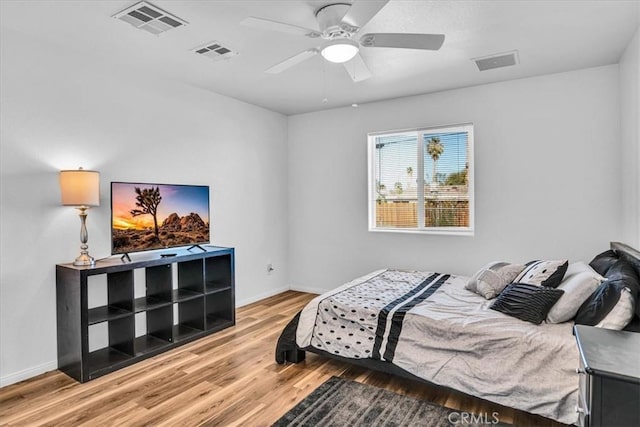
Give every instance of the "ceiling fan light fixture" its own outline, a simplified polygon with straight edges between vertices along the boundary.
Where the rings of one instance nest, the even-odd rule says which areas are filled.
[[[336,39],[325,44],[321,49],[322,56],[327,60],[334,63],[343,63],[352,59],[359,51],[359,46],[357,42],[349,39]]]

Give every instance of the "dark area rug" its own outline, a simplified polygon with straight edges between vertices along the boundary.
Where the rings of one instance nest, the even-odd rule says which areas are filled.
[[[510,426],[500,422],[490,414],[470,414],[445,408],[434,404],[398,394],[372,386],[336,377],[332,377],[313,392],[275,423],[273,427],[294,426],[377,426],[406,426],[443,427],[456,426]]]

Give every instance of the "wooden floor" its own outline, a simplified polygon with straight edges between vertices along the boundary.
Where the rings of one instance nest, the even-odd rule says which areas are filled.
[[[274,348],[280,332],[286,324],[314,295],[290,291],[238,309],[236,326],[84,384],[77,383],[58,370],[0,389],[0,425],[83,425],[90,426],[109,425],[192,426],[199,425],[222,426],[269,426],[327,379],[334,375],[381,387],[458,410],[479,414],[497,412],[501,421],[523,426],[562,426],[553,421],[496,405],[462,394],[379,373],[372,372],[308,353],[305,363],[277,365],[274,360]]]

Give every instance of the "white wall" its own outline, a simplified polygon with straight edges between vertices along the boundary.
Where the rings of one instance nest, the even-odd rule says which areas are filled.
[[[621,156],[622,160],[621,177],[621,186],[624,195],[622,202],[624,240],[636,248],[640,247],[640,134],[639,130],[640,116],[640,29],[638,29],[626,49],[619,63],[620,81],[621,121]]]
[[[294,116],[289,118],[289,259],[291,284],[296,289],[318,290],[331,289],[359,275],[380,268],[424,269],[469,275],[490,260],[527,261],[534,258],[568,257],[572,260],[587,260],[608,247],[609,241],[622,238],[620,180],[618,66],[604,67],[506,82],[393,100],[346,108]],[[379,233],[367,232],[367,165],[366,136],[368,132],[451,124],[470,122],[475,124],[475,173],[476,229],[474,237]]]
[[[110,255],[110,184],[111,180],[209,185],[211,189],[212,244],[236,247],[236,297],[239,304],[247,303],[287,289],[286,263],[287,259],[287,118],[279,114],[195,88],[126,73],[126,66],[102,61],[3,29],[1,36],[1,107],[2,115],[0,189],[1,246],[0,267],[0,380],[3,385],[56,368],[55,263],[71,262],[79,253],[79,221],[76,209],[60,206],[58,170],[83,166],[101,171],[101,207],[89,210],[88,223],[90,253],[98,258]],[[270,261],[277,269],[267,277],[266,265]]]

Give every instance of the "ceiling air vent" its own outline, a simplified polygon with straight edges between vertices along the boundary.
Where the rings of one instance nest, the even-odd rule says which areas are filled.
[[[473,58],[479,70],[482,71],[498,68],[516,65],[518,62],[518,54],[517,50],[515,50],[510,52],[495,54],[489,56],[478,58]]]
[[[208,58],[215,61],[221,60],[228,59],[239,54],[228,47],[217,41],[213,41],[208,43],[201,46],[195,48],[191,50],[197,54]]]
[[[156,35],[188,24],[187,22],[147,2],[142,1],[117,13],[113,17],[128,23],[139,29],[143,30]]]

